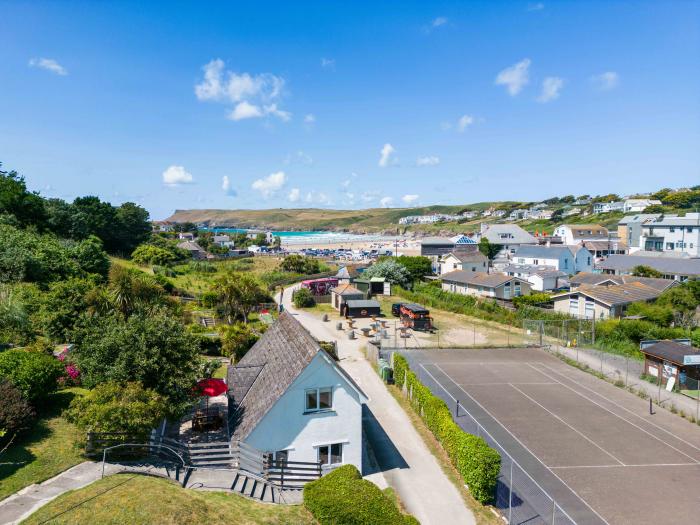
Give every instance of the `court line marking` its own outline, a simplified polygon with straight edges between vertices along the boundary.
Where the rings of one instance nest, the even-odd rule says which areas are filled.
[[[558,383],[550,381],[551,382],[514,382],[516,383],[508,382],[492,382],[470,383],[459,383],[465,386],[489,386],[518,385],[558,385]]]
[[[510,386],[522,395],[541,408],[565,425],[606,454],[623,466],[626,464],[611,453],[606,450],[593,440],[571,425],[565,421],[559,416],[511,383]]]
[[[671,445],[665,442],[661,439],[633,422],[615,413],[589,397],[569,386],[561,382],[550,376],[549,377],[574,393],[613,415],[640,430],[663,444],[688,458],[697,464],[700,464],[700,462],[691,456]],[[572,379],[573,382],[586,389],[589,390],[585,385],[581,385]],[[609,401],[615,405],[620,406],[613,402]],[[535,367],[528,363],[528,366]],[[684,440],[679,438],[680,442]],[[552,371],[556,373],[553,369]]]
[[[617,465],[613,464],[609,465],[598,465],[562,466],[553,466],[548,468],[555,469],[577,469],[600,468],[630,468],[653,467],[663,467],[686,466],[692,466],[697,467],[698,463],[658,463],[656,464],[631,464]]]
[[[433,363],[433,365],[437,368],[467,396],[509,434],[517,442],[527,451],[546,469],[567,488],[586,506],[599,518],[606,524],[610,525],[608,521],[604,518],[584,499],[567,483],[554,472],[535,454],[523,443],[504,425],[496,418],[492,414],[467,392],[461,387],[438,365]],[[453,400],[457,401],[437,379],[421,364],[420,366],[434,379]],[[554,500],[549,493],[540,487],[552,500]],[[529,477],[531,475],[525,471]],[[508,453],[513,460],[512,455]]]
[[[699,451],[700,453],[700,447],[697,446],[674,434],[668,430],[642,417],[631,410],[611,400],[609,400],[604,396],[593,389],[573,379],[570,379],[565,375],[553,368],[543,363],[537,363],[540,364],[552,372],[571,381],[601,398],[631,414],[640,419],[646,423],[671,436],[677,440]],[[541,371],[539,372],[560,384],[561,382],[545,373]],[[696,462],[700,463],[696,458],[691,458]]]

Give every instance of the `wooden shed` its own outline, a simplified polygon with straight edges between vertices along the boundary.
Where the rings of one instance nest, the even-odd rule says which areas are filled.
[[[374,300],[347,300],[345,315],[352,317],[367,317],[378,316],[381,314],[380,303]]]
[[[665,386],[672,377],[675,384],[681,392],[689,390],[697,392],[700,379],[700,350],[692,347],[689,341],[662,340],[655,342],[642,342],[640,350],[645,355],[644,373],[649,376],[659,378]],[[693,362],[698,364],[689,364]]]

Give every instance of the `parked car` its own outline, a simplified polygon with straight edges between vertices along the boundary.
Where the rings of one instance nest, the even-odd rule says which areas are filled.
[[[391,307],[391,312],[394,317],[400,317],[401,313],[400,314],[401,307],[404,303],[393,303]]]

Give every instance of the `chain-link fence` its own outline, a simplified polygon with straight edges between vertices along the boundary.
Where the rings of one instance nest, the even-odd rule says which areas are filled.
[[[525,524],[530,525],[543,524],[572,525],[576,523],[547,491],[540,486],[500,444],[463,406],[459,406],[456,399],[451,396],[433,376],[421,367],[412,364],[411,368],[417,375],[419,380],[437,396],[444,400],[450,408],[453,418],[465,432],[481,437],[501,455],[501,467],[497,483],[494,505],[509,524]]]
[[[578,319],[547,320],[529,319],[523,320],[523,329],[530,343],[537,346],[541,346],[550,342],[559,342],[564,345],[569,346],[575,346],[590,345],[595,342],[595,320],[582,318]]]

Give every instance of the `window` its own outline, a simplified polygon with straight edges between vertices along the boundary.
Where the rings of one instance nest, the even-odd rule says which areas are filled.
[[[689,233],[692,233],[693,232],[693,228],[692,226],[688,226],[686,231]]]
[[[666,243],[666,249],[669,250],[673,250],[674,248],[674,243],[670,242]]]
[[[515,296],[520,296],[521,294],[521,284],[518,282],[516,282],[515,285],[515,293],[514,291]]]
[[[273,460],[280,463],[285,464],[288,460],[288,450],[281,450],[273,453]]]
[[[565,259],[564,260],[564,268],[568,268],[568,258],[567,258]]]
[[[578,315],[579,311],[579,307],[578,296],[570,296],[569,305],[569,313],[572,315]]]
[[[306,389],[305,395],[305,412],[314,412],[332,409],[332,387],[325,387],[323,388]]]
[[[533,263],[534,265],[538,265],[539,264],[539,260],[537,259],[533,259]]]
[[[342,450],[343,446],[341,442],[336,444],[325,445],[318,447],[318,461],[323,465],[333,465],[342,463]]]
[[[675,232],[675,227],[671,226],[670,228],[670,232],[673,232],[671,233]]]

